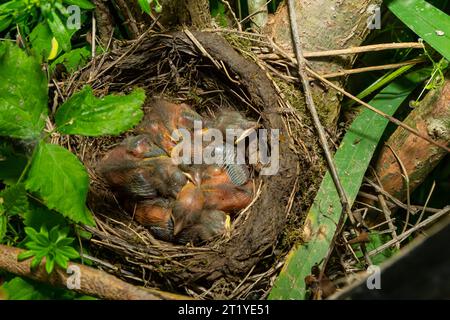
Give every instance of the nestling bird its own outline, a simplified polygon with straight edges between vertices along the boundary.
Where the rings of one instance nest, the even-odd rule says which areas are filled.
[[[250,182],[242,186],[237,186],[232,183],[210,184],[204,184],[201,188],[205,203],[204,208],[209,209],[216,209],[231,213],[235,213],[250,204],[252,200],[252,183]]]
[[[171,203],[168,200],[159,198],[159,199],[141,201],[137,203],[131,212],[133,213],[134,219],[142,225],[148,228],[155,237],[161,240],[168,241],[173,241],[173,224]]]
[[[215,128],[221,130],[225,137],[227,129],[237,130],[241,130],[245,131],[254,129],[258,127],[258,122],[248,120],[237,111],[233,110],[222,110],[219,114],[215,119],[208,121],[206,126],[209,128]]]
[[[176,142],[173,137],[173,132],[181,128],[192,130],[194,127],[194,121],[203,121],[202,117],[186,104],[175,104],[165,100],[157,98],[153,98],[147,103],[150,107],[143,120],[136,130],[139,133],[146,133],[151,135],[153,141],[170,155],[173,148],[176,144]]]
[[[199,244],[211,240],[216,237],[224,234],[227,230],[227,215],[225,212],[218,210],[201,210],[190,215],[185,227],[181,232],[175,235],[175,241],[183,244],[191,242],[195,244]]]
[[[159,195],[175,198],[183,186],[187,181],[186,177],[165,153],[165,152],[150,142],[147,135],[141,135],[126,140],[121,144],[109,152],[98,165],[97,169],[112,189],[120,195],[137,199],[152,199]]]
[[[193,215],[203,209],[205,203],[203,193],[199,185],[196,185],[189,181],[182,189],[179,193],[177,198],[173,206],[174,228],[174,234],[176,235],[187,226],[192,219]]]

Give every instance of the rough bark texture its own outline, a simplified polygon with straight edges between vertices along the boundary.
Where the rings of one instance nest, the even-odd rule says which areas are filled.
[[[161,24],[169,28],[172,28],[179,25],[189,25],[198,29],[209,27],[211,23],[211,18],[209,8],[209,0],[160,0],[163,9],[159,20]]]
[[[89,295],[104,299],[113,300],[150,300],[173,299],[186,299],[187,297],[177,295],[156,290],[151,290],[131,285],[103,271],[75,263],[70,263],[69,266],[77,266],[80,271],[80,288],[73,290],[86,295]],[[49,275],[45,270],[45,259],[36,270],[31,270],[31,259],[20,262],[17,261],[17,256],[25,250],[7,246],[0,245],[0,270],[5,271],[40,282],[46,283],[56,287],[66,288],[68,279],[71,275],[67,274],[64,270],[57,268]]]
[[[297,2],[297,16],[304,51],[322,51],[334,49],[341,49],[360,45],[369,33],[367,20],[372,14],[367,10],[371,6],[381,4],[382,0],[355,0],[351,1],[333,0],[302,0]],[[338,118],[340,109],[340,95],[332,90],[326,91],[322,86],[313,86],[313,92],[317,107],[326,127],[334,128]],[[287,51],[293,53],[288,12],[286,5],[282,5],[271,19],[265,31],[274,38],[275,42]],[[353,60],[351,56],[341,56],[334,59],[310,59],[311,65],[318,73],[333,73],[352,66]],[[344,85],[344,81],[338,81],[337,84]]]
[[[409,186],[411,192],[419,185],[445,156],[447,152],[441,148],[437,147],[401,128],[398,128],[386,143],[395,151],[406,170],[410,181]],[[450,79],[448,79],[442,88],[429,92],[420,105],[413,110],[404,122],[411,127],[415,128],[423,134],[428,136],[445,145],[450,145]],[[402,176],[402,171],[398,160],[390,149],[385,146],[382,151],[376,165],[376,171],[385,190],[389,193],[401,200],[406,199],[407,191],[405,180]]]
[[[96,21],[97,23],[98,33],[103,46],[107,45],[114,29],[114,22],[106,0],[94,0],[94,4],[96,5],[95,12]]]

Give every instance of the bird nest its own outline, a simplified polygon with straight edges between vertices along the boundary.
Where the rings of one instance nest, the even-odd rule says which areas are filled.
[[[234,218],[228,235],[200,246],[174,244],[155,239],[147,229],[135,222],[131,216],[123,211],[114,196],[96,172],[95,167],[108,151],[119,144],[131,131],[119,137],[62,137],[61,143],[71,148],[86,165],[91,179],[88,205],[95,216],[96,228],[85,227],[92,234],[90,251],[83,256],[91,259],[97,266],[126,280],[150,287],[190,295],[197,298],[264,298],[282,264],[283,258],[292,244],[302,240],[299,231],[305,210],[311,202],[321,171],[316,150],[317,142],[310,128],[302,122],[302,113],[291,107],[293,98],[302,96],[296,91],[287,99],[283,99],[279,89],[282,84],[273,81],[261,62],[245,48],[252,46],[252,37],[242,43],[232,38],[225,38],[214,32],[184,32],[164,33],[148,32],[133,42],[114,42],[110,51],[94,60],[59,87],[60,95],[68,96],[88,82],[98,96],[114,93],[127,93],[136,87],[144,88],[148,97],[159,96],[176,103],[187,102],[201,115],[212,117],[220,110],[233,109],[266,128],[280,129],[279,168],[277,174],[269,176],[255,175],[253,181],[253,201]]]

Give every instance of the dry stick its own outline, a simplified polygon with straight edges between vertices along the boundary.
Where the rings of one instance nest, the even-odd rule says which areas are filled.
[[[404,227],[403,226],[402,232],[403,234],[406,230],[409,222],[411,210],[410,191],[410,182],[408,173],[402,161],[398,155],[390,145],[386,143],[386,145],[390,150],[396,159],[403,173],[403,177],[405,181],[407,194],[407,214]]]
[[[423,49],[424,47],[423,43],[417,42],[407,42],[403,43],[392,43],[371,45],[342,49],[325,51],[317,52],[305,52],[305,58],[320,57],[334,56],[341,55],[356,54],[360,53],[381,51],[386,50],[390,50],[410,48],[414,48]]]
[[[295,11],[294,0],[288,0],[288,7],[290,22],[292,37],[298,64],[298,72],[300,76],[304,92],[306,104],[311,115],[320,140],[320,143],[323,149],[330,173],[338,193],[343,210],[348,216],[353,226],[355,226],[355,220],[352,214],[348,199],[344,189],[338,176],[337,170],[333,161],[332,155],[328,145],[325,132],[318,115],[313,98],[306,70],[306,61],[303,55]],[[341,214],[336,231],[333,236],[327,255],[323,263],[323,267],[319,276],[319,281],[322,277],[329,258],[334,247],[334,244],[340,228],[344,221],[344,214]],[[358,233],[357,229],[354,230]]]
[[[439,209],[431,208],[423,206],[413,205],[411,205],[411,209],[415,211],[416,212],[420,210],[424,210],[426,212],[432,213],[436,213],[440,211]],[[358,191],[358,196],[369,199],[370,200],[377,201],[378,199],[377,197],[371,194],[362,191]],[[395,203],[390,200],[386,200],[386,203],[391,207],[398,206],[402,208],[406,209],[406,205],[402,203],[399,203],[402,205],[398,205],[398,203]],[[359,202],[365,205],[367,205],[367,203],[361,202]]]
[[[427,209],[428,204],[434,191],[436,184],[436,183],[434,180],[430,191],[428,195],[425,203],[421,213],[415,225],[419,224],[422,219],[426,209]]]
[[[90,79],[92,78],[94,69],[95,69],[95,64],[96,44],[96,21],[94,12],[92,12],[92,27],[91,44],[92,48],[91,49],[91,56],[92,64],[90,73],[89,78]]]
[[[394,239],[373,250],[368,253],[369,256],[372,256],[381,252],[398,242],[401,242],[407,238],[414,232],[426,226],[432,222],[449,213],[450,211],[450,206],[447,206],[438,212],[424,220],[424,221],[415,226],[404,233],[398,236],[397,240]]]
[[[258,10],[249,15],[241,20],[240,23],[241,24],[242,24],[246,21],[252,18],[258,14],[264,12],[264,7],[265,7],[273,0],[268,0],[265,4],[258,8]],[[240,31],[242,31],[241,29]]]
[[[383,195],[379,194],[378,197],[378,199],[384,214],[389,227],[390,228],[393,240],[397,240],[398,238],[396,231],[396,228],[393,223],[391,216],[391,212],[388,207],[386,203],[385,199]],[[398,243],[396,244],[398,250],[400,248],[400,244]]]
[[[427,141],[432,144],[441,148],[450,153],[450,148],[439,143],[429,137],[424,135],[415,129],[414,129],[393,117],[377,109],[341,88],[330,81],[326,79],[310,68],[307,67],[306,70],[313,76],[344,95],[360,104],[370,110],[374,112],[395,124],[401,127],[415,135]]]
[[[151,31],[151,29],[148,29],[148,30],[140,35],[138,39],[135,40],[128,50],[121,55],[121,56],[99,73],[95,76],[95,78],[88,80],[87,83],[91,83],[96,80],[105,73],[118,63],[120,62],[134,50],[136,49],[137,45],[141,42],[144,37],[148,35]]]
[[[414,64],[418,64],[426,61],[426,59],[422,58],[416,58],[418,59],[413,59],[403,62],[399,63],[382,65],[367,67],[344,70],[338,72],[321,75],[325,78],[331,78],[340,77],[348,75],[363,73],[368,72],[378,71],[382,70],[395,69],[405,66]]]
[[[194,44],[201,52],[201,53],[209,59],[215,66],[218,70],[221,70],[222,68],[218,61],[213,58],[206,50],[203,46],[195,37],[190,30],[186,29],[183,30],[183,31],[186,35]]]
[[[24,252],[24,250],[10,246],[0,245],[0,269],[16,275],[32,279],[33,280],[49,284],[53,286],[67,288],[67,283],[71,281],[76,275],[80,277],[80,287],[72,289],[79,293],[98,297],[104,299],[118,299],[122,300],[135,299],[149,300],[172,299],[186,299],[187,297],[160,291],[155,289],[147,289],[131,285],[103,271],[76,263],[68,263],[73,270],[79,270],[79,273],[68,274],[66,271],[56,267],[50,275],[45,271],[45,259],[36,270],[31,270],[31,259],[20,262],[16,259],[20,253]]]
[[[230,12],[231,13],[239,31],[242,31],[242,26],[234,11],[232,10],[231,6],[228,1],[224,0],[220,0],[220,2],[224,4]]]

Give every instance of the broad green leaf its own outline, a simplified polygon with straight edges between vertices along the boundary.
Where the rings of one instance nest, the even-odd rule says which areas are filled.
[[[3,181],[4,184],[13,184],[17,181],[24,169],[26,165],[28,160],[24,153],[24,150],[20,150],[19,146],[13,144],[5,141],[0,142],[0,181]]]
[[[305,238],[305,244],[294,247],[288,255],[287,261],[275,283],[270,295],[269,299],[305,299],[306,290],[304,281],[305,277],[311,274],[312,267],[321,263],[326,256],[342,212],[341,204],[331,176],[327,173],[322,182],[314,202],[307,215],[303,231]],[[365,108],[351,125],[335,155],[334,160],[338,173],[351,205],[353,204],[361,185],[365,173],[376,148],[389,121]],[[382,90],[370,103],[374,107],[392,116],[398,108],[416,87],[428,77],[429,73],[422,70],[410,74],[398,79]]]
[[[61,268],[66,269],[67,269],[69,260],[66,256],[57,254],[55,257],[55,261]]]
[[[11,216],[15,215],[19,215],[24,216],[29,210],[29,204],[27,194],[24,185],[21,183],[7,187],[0,192],[0,196],[3,200],[3,204],[5,213]]]
[[[63,23],[58,15],[55,11],[52,11],[50,15],[49,19],[47,19],[47,22],[52,32],[54,37],[55,37],[63,50],[67,52],[71,50],[71,45],[70,38],[71,40],[71,35],[69,31]]]
[[[36,289],[32,282],[18,277],[16,277],[2,285],[1,289],[2,288],[6,295],[9,300],[40,300],[48,298]]]
[[[24,251],[20,253],[17,257],[18,262],[19,261],[23,261],[28,259],[34,256],[35,254],[35,252],[31,250],[27,251]]]
[[[82,9],[94,9],[95,7],[96,6],[89,1],[87,0],[64,0],[64,3],[71,5],[75,5],[80,7]]]
[[[65,246],[60,248],[58,246],[57,253],[58,253],[62,254],[67,257],[71,259],[75,259],[79,257],[80,256],[78,252],[73,248],[68,246]]]
[[[47,92],[48,87],[45,75],[42,71],[39,63],[35,57],[27,56],[25,52],[13,45],[6,42],[1,42],[0,47],[4,47],[4,54],[0,56],[0,136],[8,136],[25,139],[33,139],[38,137],[44,127],[48,107],[47,104],[48,99]]]
[[[3,291],[0,293],[5,293],[7,299],[12,300],[63,300],[86,299],[87,296],[79,295],[72,291],[65,289],[39,283],[31,280],[18,277],[15,277],[10,280],[4,283],[0,288]]]
[[[9,16],[0,16],[0,32],[8,28],[10,25],[12,21],[12,18]]]
[[[51,72],[54,71],[58,64],[63,64],[65,67],[68,73],[72,73],[85,64],[89,59],[92,53],[85,47],[82,48],[74,49],[62,55],[52,62],[51,67]]]
[[[45,268],[48,274],[50,274],[53,270],[55,261],[54,260],[54,259],[47,257],[46,260]]]
[[[25,214],[24,218],[24,222],[25,226],[31,227],[37,230],[44,226],[48,229],[52,228],[55,226],[65,227],[68,223],[66,219],[62,215],[55,211],[51,210],[35,201],[30,201],[30,210]]]
[[[117,135],[131,128],[139,122],[143,116],[143,112],[141,108],[145,99],[145,92],[141,89],[136,89],[128,95],[109,95],[102,98],[95,98],[91,86],[85,86],[81,91],[71,96],[64,104],[59,107],[55,116],[55,120],[59,131],[64,134],[74,134],[90,136],[109,135]]]
[[[378,248],[385,243],[393,239],[387,234],[382,234],[375,232],[371,232],[369,235],[370,242],[366,244],[366,248],[367,252],[369,252]],[[395,248],[387,248],[387,249],[379,253],[371,258],[373,265],[380,265],[395,254],[399,250]],[[358,253],[358,258],[365,259],[360,251]]]
[[[386,3],[390,11],[392,12],[413,31],[437,51],[450,61],[450,17],[446,14],[424,0],[387,0]]]
[[[150,14],[151,12],[150,4],[150,0],[138,0],[138,2],[141,8],[145,13]]]
[[[61,146],[40,142],[35,153],[26,182],[26,188],[40,195],[48,207],[57,211],[74,221],[90,225],[94,224],[92,216],[85,204],[88,190],[89,180],[86,170],[76,156]]]
[[[32,49],[42,60],[42,61],[46,61],[48,58],[52,48],[52,41],[53,35],[49,27],[46,23],[39,23],[33,30],[30,34],[30,38]]]

